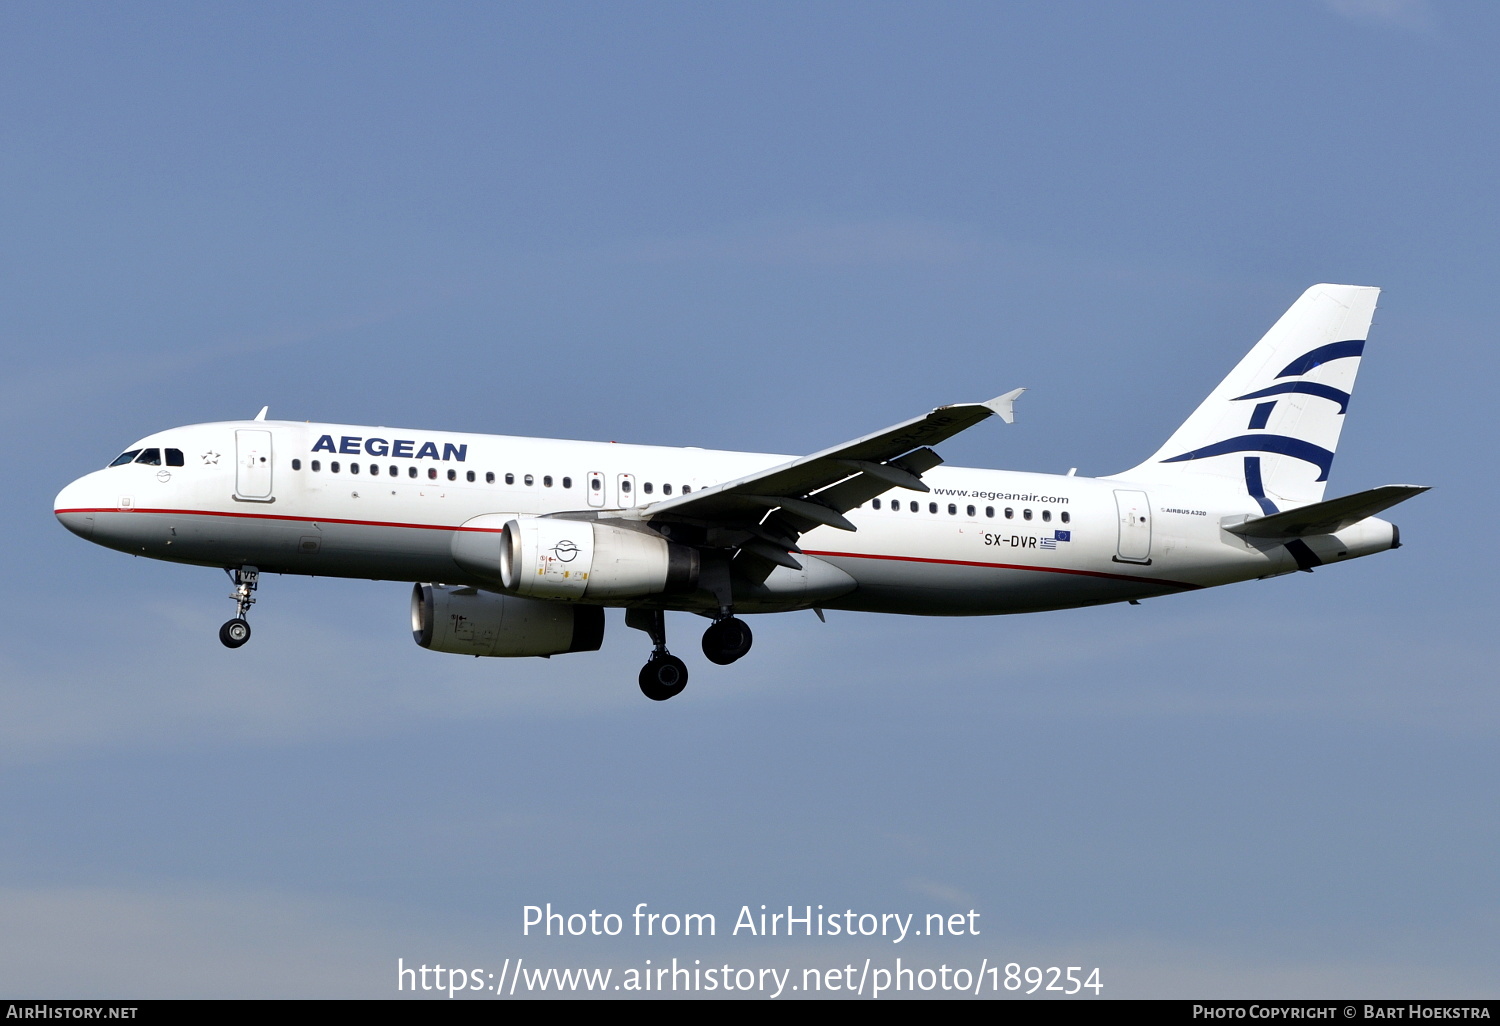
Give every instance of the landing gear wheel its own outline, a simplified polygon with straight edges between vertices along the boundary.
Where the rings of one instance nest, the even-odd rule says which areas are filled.
[[[688,679],[688,671],[682,660],[668,654],[656,654],[648,661],[639,673],[639,683],[642,693],[648,698],[654,701],[664,701],[677,695],[684,689]]]
[[[716,621],[704,633],[702,641],[703,652],[710,661],[719,665],[728,665],[743,657],[750,650],[753,639],[751,630],[743,620],[730,616]]]
[[[228,648],[235,649],[242,646],[249,640],[251,632],[250,626],[244,618],[234,618],[224,623],[220,628],[219,637],[222,644]]]
[[[251,629],[246,619],[250,608],[256,601],[253,595],[258,586],[259,571],[256,567],[247,565],[237,568],[223,568],[234,583],[236,589],[229,597],[236,602],[236,617],[223,624],[219,632],[220,642],[232,650],[242,646],[250,639]]]

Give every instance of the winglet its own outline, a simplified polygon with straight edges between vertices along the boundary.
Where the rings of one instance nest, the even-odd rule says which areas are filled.
[[[269,409],[268,405],[262,407],[258,414],[254,418],[255,421],[265,421]]]
[[[1014,423],[1014,401],[1027,389],[1023,386],[983,403],[977,404],[988,408],[1002,419],[1005,423],[1010,424]]]

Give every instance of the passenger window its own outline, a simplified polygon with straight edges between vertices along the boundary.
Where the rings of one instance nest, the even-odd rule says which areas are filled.
[[[142,451],[135,461],[136,463],[159,466],[161,462],[160,450],[157,448],[149,448]]]
[[[938,504],[932,501],[929,505],[929,512],[935,515],[938,511]]]
[[[987,518],[994,518],[995,514],[994,507],[988,505],[985,509],[985,514]]]
[[[1014,518],[1014,512],[1013,508],[1008,507],[1004,509],[1004,518],[1008,520]]]
[[[949,503],[948,507],[948,511],[949,515],[957,515],[957,508],[956,504]]]
[[[562,480],[562,487],[565,489],[571,489],[572,485],[571,477],[565,476]]]
[[[975,517],[976,513],[976,509],[973,505],[966,506],[966,515],[971,518]]]
[[[486,484],[494,484],[496,479],[494,472],[486,472]]]
[[[317,472],[321,470],[321,464],[319,460],[312,460],[310,464],[310,468],[312,472]]]
[[[672,484],[663,484],[663,495],[672,495]]]
[[[340,473],[340,463],[337,461],[332,461],[330,464],[330,472],[335,473]]]
[[[1051,510],[1042,510],[1042,518],[1043,522],[1051,522]]]
[[[408,474],[409,478],[416,478],[418,475],[418,468],[414,466],[410,466],[408,469]]]
[[[360,465],[356,463],[351,463],[348,471],[352,474],[358,474],[360,471]]]
[[[300,459],[296,459],[294,458],[291,462],[291,466],[293,470],[301,470],[301,463]]]
[[[523,480],[525,486],[530,487],[534,485],[534,477],[530,474],[526,474]]]
[[[437,468],[428,468],[428,478],[431,480],[436,480],[438,476]]]
[[[628,496],[631,492],[632,489],[631,482],[627,479],[620,481],[620,488],[623,493]]]
[[[375,464],[371,464],[369,467],[369,472],[371,476],[379,476],[380,472],[379,466]]]
[[[395,465],[389,465],[389,476],[394,477],[399,477],[399,468]]]
[[[653,484],[650,482],[644,482],[643,487],[644,493],[648,495],[653,494]]]
[[[872,508],[876,510],[881,509],[881,501],[878,497],[872,500]]]
[[[166,461],[168,466],[181,467],[185,465],[184,457],[181,449],[169,448],[166,451]]]
[[[456,470],[450,468],[447,472],[447,478],[450,482],[457,480],[457,474]]]
[[[466,480],[469,482],[475,482],[476,478],[475,472],[471,470],[466,473]]]
[[[549,475],[543,476],[543,485],[549,488],[553,486],[553,478]]]
[[[918,502],[914,501],[910,501],[910,511],[914,513],[919,512],[920,508]]]
[[[1023,519],[1027,521],[1032,520],[1033,516],[1033,511],[1030,509],[1024,509],[1023,512]]]
[[[1061,522],[1066,523],[1070,523],[1070,516],[1069,512],[1064,511],[1060,515]]]
[[[691,492],[691,486],[683,485],[681,490],[683,494],[687,494]]]
[[[506,473],[504,478],[505,484],[509,485],[513,485],[515,482],[515,478],[513,473]]]

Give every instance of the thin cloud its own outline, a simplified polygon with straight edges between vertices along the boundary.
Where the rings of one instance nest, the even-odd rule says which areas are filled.
[[[983,250],[975,235],[957,226],[914,220],[890,220],[871,222],[831,223],[784,223],[729,231],[722,234],[652,240],[629,247],[626,257],[643,263],[669,263],[700,260],[769,265],[836,267],[903,264],[950,264],[973,258]]]
[[[51,360],[13,374],[0,388],[0,422],[32,419],[56,409],[58,395],[65,395],[75,405],[160,379],[163,367],[172,367],[175,374],[255,353],[264,353],[313,345],[379,325],[449,299],[458,290],[445,288],[391,301],[373,309],[338,314],[243,335],[226,335],[209,343],[170,351],[145,353],[123,341],[105,351],[90,352],[87,359],[63,361]],[[18,340],[18,345],[41,349],[40,345]]]
[[[397,952],[429,950],[437,945],[416,931],[390,928],[366,911],[306,895],[228,891],[177,884],[166,890],[52,886],[0,888],[0,906],[6,909],[6,930],[0,933],[0,958],[4,959],[8,987],[18,993],[140,998],[385,996],[394,990],[394,966]]]
[[[923,878],[916,878],[908,881],[908,887],[914,892],[943,903],[955,909],[972,908],[978,904],[977,899],[967,891],[947,884]]]
[[[1340,16],[1352,21],[1424,33],[1434,32],[1437,27],[1436,15],[1427,0],[1323,0],[1326,7]]]

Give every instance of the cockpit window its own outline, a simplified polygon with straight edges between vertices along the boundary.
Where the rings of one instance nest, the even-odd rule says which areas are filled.
[[[141,451],[140,449],[126,451],[119,456],[108,466],[114,467],[132,463]]]
[[[182,450],[174,448],[168,448],[165,450],[167,466],[176,467],[181,467],[185,465],[184,457]]]
[[[134,462],[147,465],[161,465],[161,453],[159,448],[149,448],[142,451]]]

